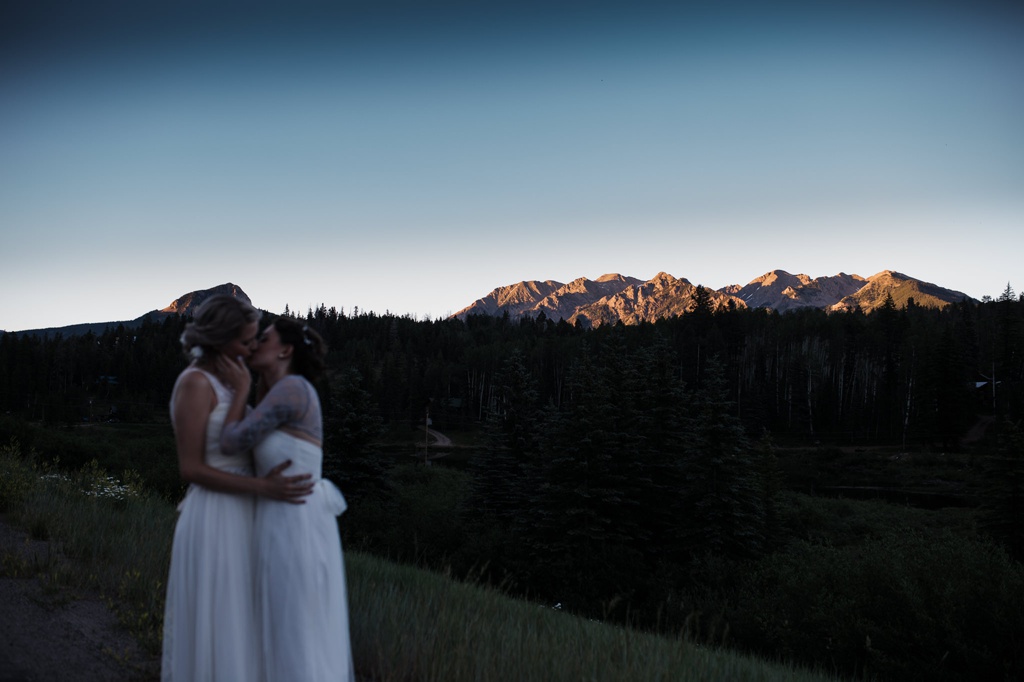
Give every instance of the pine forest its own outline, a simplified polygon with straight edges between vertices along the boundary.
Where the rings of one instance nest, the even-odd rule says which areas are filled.
[[[855,679],[910,680],[1024,679],[1024,302],[1009,286],[998,298],[934,308],[892,302],[870,313],[713,308],[701,295],[685,314],[651,323],[585,328],[550,319],[474,316],[430,321],[321,306],[302,315],[329,343],[328,370],[319,388],[325,413],[325,472],[346,493],[350,510],[339,521],[346,546],[493,586],[523,599],[593,618],[821,668]],[[172,384],[187,362],[177,341],[187,320],[175,314],[162,321],[107,328],[102,334],[39,336],[7,333],[0,338],[0,437],[47,465],[72,469],[96,464],[115,475],[131,475],[172,501],[182,494],[167,410]]]

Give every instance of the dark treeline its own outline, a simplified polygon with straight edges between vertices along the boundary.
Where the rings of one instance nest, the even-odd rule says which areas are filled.
[[[519,321],[483,316],[460,320],[418,321],[408,317],[362,313],[351,315],[323,306],[305,316],[330,344],[329,364],[338,371],[354,370],[383,423],[422,420],[427,405],[435,422],[450,428],[473,428],[494,408],[501,387],[496,380],[505,360],[516,351],[535,382],[538,402],[560,408],[570,400],[572,366],[614,338],[625,355],[657,350],[665,370],[677,384],[700,389],[709,359],[721,364],[727,397],[748,434],[770,433],[778,442],[891,444],[954,450],[978,414],[1020,415],[1024,367],[1022,306],[1009,286],[999,299],[981,304],[965,302],[940,310],[910,304],[899,310],[891,303],[871,314],[853,313],[831,314],[811,309],[780,314],[758,310],[712,309],[706,302],[684,316],[636,326],[606,326],[590,331],[541,317]],[[163,417],[173,380],[185,363],[176,346],[184,321],[174,315],[160,323],[146,322],[136,328],[110,327],[103,334],[48,338],[11,334],[0,336],[0,411],[52,423],[72,423],[104,417],[138,421]]]
[[[705,296],[686,315],[647,324],[586,329],[560,321],[486,316],[430,321],[321,307],[304,315],[329,343],[328,375],[320,387],[325,416],[325,473],[338,480],[351,504],[342,526],[347,542],[398,560],[419,563],[501,586],[512,593],[595,617],[675,633],[850,673],[894,679],[1015,679],[1024,673],[1019,637],[1024,625],[1024,441],[1019,424],[1024,411],[1024,303],[1008,288],[997,300],[959,303],[940,310],[891,302],[871,314],[713,309]],[[165,423],[171,384],[185,363],[177,342],[185,320],[173,317],[93,335],[48,338],[8,334],[0,338],[0,406],[5,430],[41,451],[40,423],[59,433],[100,421]],[[936,511],[821,497],[825,484],[905,488],[922,480],[939,481],[962,496],[959,508]],[[472,444],[460,467],[403,465],[388,442],[414,442],[428,415],[435,428]],[[163,443],[131,463],[146,482],[172,497],[178,492],[167,428]],[[77,446],[71,435],[56,446],[65,464],[81,465],[102,448]],[[848,453],[886,446],[885,460]]]

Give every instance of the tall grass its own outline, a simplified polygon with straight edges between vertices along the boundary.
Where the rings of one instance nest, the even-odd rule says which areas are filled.
[[[145,492],[137,484],[116,482],[92,465],[72,474],[40,469],[22,457],[18,446],[13,443],[0,449],[0,507],[18,524],[27,529],[34,538],[53,542],[62,556],[76,565],[74,573],[62,572],[72,583],[99,589],[107,598],[119,618],[150,652],[159,651],[161,637],[165,583],[175,516],[174,507],[156,496]]]
[[[696,646],[686,641],[642,633],[591,621],[525,601],[511,599],[493,589],[453,581],[442,575],[392,563],[361,553],[346,553],[352,646],[357,672],[375,682],[454,682],[584,680],[671,680],[675,682],[728,680],[812,682],[830,677],[719,650]],[[77,568],[76,579],[102,590],[121,619],[151,653],[159,652],[166,575],[176,510],[169,503],[132,485],[109,488],[111,480],[93,466],[73,475],[54,475],[33,467],[14,443],[0,449],[0,509],[38,538],[53,541]]]
[[[362,553],[347,553],[353,653],[358,667],[380,682],[517,680],[522,682],[559,680],[586,681],[668,681],[679,682],[725,680],[766,682],[784,680],[807,682],[832,678],[781,664],[773,664],[725,651],[699,647],[684,640],[662,637],[592,621],[535,604],[509,598],[492,589],[453,581],[439,574],[390,563]]]

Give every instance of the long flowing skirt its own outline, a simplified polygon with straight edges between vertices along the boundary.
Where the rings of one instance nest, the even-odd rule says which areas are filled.
[[[255,614],[253,533],[256,503],[252,496],[217,492],[193,485],[179,507],[180,513],[175,529],[165,604],[162,667],[162,682],[254,682],[261,675]]]
[[[329,480],[319,480],[305,504],[297,505],[261,498],[257,501],[256,524],[256,584],[258,617],[260,621],[265,682],[345,682],[354,678],[351,654],[345,572],[337,518],[347,507],[342,494]],[[257,472],[285,458],[292,458],[294,470],[285,471],[286,476],[303,470],[318,473],[320,450],[308,443],[276,431],[256,448]]]

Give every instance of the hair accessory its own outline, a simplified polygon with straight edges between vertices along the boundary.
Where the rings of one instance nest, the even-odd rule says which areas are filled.
[[[308,335],[309,329],[308,325],[304,325],[302,329],[303,339],[305,345],[312,345],[312,341]]]
[[[194,345],[188,351],[188,355],[195,360],[201,359],[204,353],[203,348],[199,345]],[[183,346],[187,346],[187,332],[183,332],[179,338],[179,341]]]

